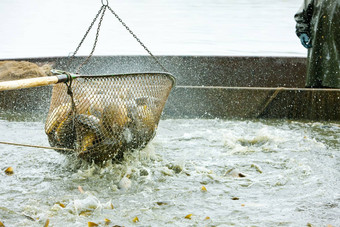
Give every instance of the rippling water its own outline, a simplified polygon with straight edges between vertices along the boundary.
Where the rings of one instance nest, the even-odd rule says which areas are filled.
[[[106,219],[111,220],[111,225],[142,226],[305,226],[309,223],[315,226],[340,225],[340,193],[340,127],[338,122],[305,122],[282,120],[229,121],[196,119],[188,120],[168,120],[161,120],[156,137],[144,150],[128,153],[122,163],[109,163],[102,167],[81,162],[51,150],[0,145],[0,221],[7,226],[43,226],[48,218],[51,226],[86,226],[89,221],[104,225]],[[111,6],[155,54],[202,55],[258,55],[305,56],[306,52],[294,34],[294,14],[302,2],[294,0],[232,0],[228,1],[212,0],[158,0],[133,1],[127,0],[123,2],[110,2]],[[100,6],[100,1],[32,0],[1,0],[0,5],[0,58],[34,57],[67,55],[74,50]],[[0,114],[0,136],[2,141],[48,146],[43,122],[30,120],[32,116]],[[147,54],[113,18],[106,15],[95,55]],[[79,53],[86,56],[89,52],[92,42],[87,42]],[[3,171],[8,167],[13,167],[14,174],[10,176]]]
[[[340,156],[339,151],[340,126],[336,123],[303,122],[282,120],[236,121],[192,119],[194,120],[169,120],[161,120],[157,135],[147,148],[127,154],[123,163],[108,164],[103,167],[82,163],[51,150],[17,147],[0,145],[1,188],[0,197],[0,220],[7,226],[42,226],[48,218],[51,226],[86,226],[89,221],[104,225],[104,219],[110,219],[112,225],[139,226],[305,226],[309,223],[315,226],[339,225],[340,180]],[[0,120],[1,140],[40,145],[48,145],[42,122],[27,122]],[[4,168],[13,166],[14,174],[9,176],[4,173]],[[137,216],[139,223],[132,222]],[[79,185],[84,192],[78,190]],[[191,219],[185,217],[192,214]]]

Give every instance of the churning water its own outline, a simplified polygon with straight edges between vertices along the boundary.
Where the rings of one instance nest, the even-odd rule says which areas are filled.
[[[110,220],[110,225],[139,226],[321,226],[340,226],[340,127],[338,123],[277,120],[240,121],[192,119],[180,120],[168,119],[160,121],[156,137],[144,150],[128,153],[122,163],[109,163],[102,167],[81,162],[51,150],[0,145],[0,220],[6,226],[43,226],[48,219],[50,226],[87,226],[88,221],[103,225]],[[305,56],[306,52],[295,37],[293,16],[302,2],[295,0],[185,0],[153,0],[137,1],[127,0],[119,2],[109,1],[110,5],[151,50],[156,55],[260,55]],[[68,0],[0,0],[0,58],[9,58],[52,56],[65,56],[74,50],[100,6],[100,1]],[[48,146],[43,122],[0,114],[0,136],[2,141]],[[95,55],[146,54],[142,48],[136,43],[112,15],[106,15]],[[87,56],[92,45],[90,40],[79,53]],[[14,172],[11,176],[5,173],[6,167],[12,167]]]
[[[50,226],[86,226],[88,222],[104,225],[106,219],[111,221],[110,225],[135,226],[305,226],[309,224],[316,226],[339,226],[340,200],[340,155],[339,150],[340,126],[336,123],[304,122],[281,120],[237,121],[192,119],[180,120],[169,119],[161,120],[156,137],[144,150],[128,153],[122,163],[109,163],[103,167],[80,162],[51,150],[17,147],[0,145],[1,186],[0,199],[0,220],[7,226],[42,226],[48,218]],[[42,145],[48,145],[42,122],[26,122],[1,120],[0,124],[1,138],[6,141]],[[9,166],[13,167],[14,175],[6,175],[4,171]]]

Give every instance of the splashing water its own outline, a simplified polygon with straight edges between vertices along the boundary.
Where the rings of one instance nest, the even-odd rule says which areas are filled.
[[[13,167],[14,174],[10,176],[1,171],[1,194],[0,219],[6,226],[41,226],[48,218],[51,225],[61,225],[84,226],[88,221],[103,225],[110,219],[111,224],[130,226],[138,220],[140,225],[160,226],[215,225],[302,226],[310,223],[317,226],[330,224],[334,226],[339,224],[339,173],[339,150],[340,126],[336,123],[291,122],[283,120],[231,121],[194,119],[196,120],[161,120],[157,134],[153,141],[143,150],[126,153],[123,161],[119,163],[105,163],[101,166],[66,157],[54,151],[15,147],[0,145],[1,170],[9,166]],[[47,140],[43,132],[43,122],[10,122],[2,119],[0,126],[2,138],[16,142],[47,145]]]

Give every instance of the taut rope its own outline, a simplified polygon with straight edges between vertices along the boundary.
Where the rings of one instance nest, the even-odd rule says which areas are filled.
[[[74,152],[74,150],[72,149],[64,148],[52,147],[40,146],[36,145],[22,144],[16,143],[6,142],[0,141],[0,144],[9,145],[17,146],[26,147],[36,148],[47,149],[57,150],[66,151],[70,151]]]

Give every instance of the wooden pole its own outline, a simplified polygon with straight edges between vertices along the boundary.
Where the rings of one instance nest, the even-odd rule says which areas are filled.
[[[50,76],[48,77],[41,77],[35,78],[25,79],[10,81],[0,82],[0,91],[10,90],[14,90],[19,89],[36,87],[41,86],[45,86],[58,83],[59,82],[60,82],[57,76]]]

